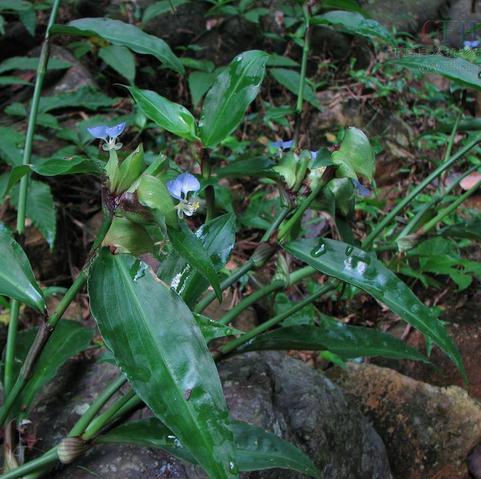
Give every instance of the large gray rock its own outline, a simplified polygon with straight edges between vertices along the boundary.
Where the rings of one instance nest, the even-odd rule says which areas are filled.
[[[319,467],[322,479],[390,479],[391,475],[384,445],[370,424],[355,407],[350,406],[340,389],[320,373],[302,362],[280,353],[253,353],[228,359],[220,364],[220,373],[228,406],[233,417],[265,428],[293,442],[305,451]],[[36,446],[44,450],[57,443],[78,418],[84,408],[116,373],[111,365],[81,362],[64,369],[59,381],[55,381],[32,416],[40,441]],[[74,464],[59,470],[51,477],[66,479],[85,479],[99,476],[105,479],[134,479],[175,478],[198,479],[205,477],[200,470],[170,458],[159,450],[129,446],[109,446],[96,446]],[[304,475],[284,470],[272,470],[242,474],[243,479],[302,479]],[[145,409],[136,414],[150,415]]]

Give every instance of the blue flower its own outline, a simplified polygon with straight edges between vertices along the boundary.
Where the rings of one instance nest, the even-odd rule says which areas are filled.
[[[479,47],[481,42],[479,40],[476,40],[472,41],[464,41],[464,48],[469,49],[471,49]]]
[[[287,150],[291,148],[294,144],[294,140],[289,140],[287,141],[280,141],[272,142],[272,147],[277,148],[279,148],[283,150]]]
[[[200,184],[195,176],[189,173],[182,173],[173,180],[167,182],[166,186],[171,196],[180,201],[179,202],[176,207],[178,211],[178,215],[181,219],[184,214],[191,217],[198,208],[199,208],[200,204],[195,198],[195,194],[200,190]],[[189,199],[190,192],[192,194]]]
[[[355,188],[357,194],[362,197],[365,198],[372,196],[372,192],[358,181],[352,178],[352,182]]]
[[[111,127],[104,125],[100,125],[88,128],[87,129],[90,134],[95,138],[104,140],[106,142],[101,146],[105,151],[118,150],[122,147],[122,143],[117,143],[117,139],[123,132],[126,125],[125,121],[120,123]]]

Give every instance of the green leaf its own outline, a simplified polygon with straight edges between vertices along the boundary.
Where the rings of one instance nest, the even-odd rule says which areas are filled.
[[[376,21],[371,19],[367,19],[361,14],[356,12],[336,11],[332,11],[322,15],[311,17],[311,25],[321,25],[338,27],[343,31],[351,34],[363,36],[369,38],[379,38],[389,43],[393,43],[393,37],[386,28]]]
[[[301,78],[300,74],[296,70],[292,70],[283,68],[271,68],[269,71],[270,75],[279,83],[286,88],[292,93],[297,96],[298,95]],[[313,89],[305,78],[304,91],[303,93],[304,99],[317,109],[322,110],[321,105]]]
[[[168,228],[168,236],[174,249],[211,284],[220,302],[222,299],[222,293],[220,288],[219,279],[214,265],[206,249],[199,238],[191,232],[184,222],[180,222],[178,228],[174,227]]]
[[[340,149],[332,154],[332,162],[338,166],[336,175],[357,179],[357,174],[362,175],[372,180],[375,169],[375,157],[374,152],[366,135],[360,129],[350,126],[347,130],[341,145]]]
[[[139,144],[137,148],[126,158],[122,161],[118,169],[118,173],[115,177],[115,181],[112,181],[110,187],[116,193],[122,193],[129,189],[135,181],[139,178],[145,167],[143,145]]]
[[[462,85],[478,89],[481,89],[481,80],[479,76],[481,70],[478,65],[473,64],[462,58],[451,58],[440,55],[410,55],[391,60],[387,63],[395,64],[422,73],[435,73],[441,75]]]
[[[53,197],[51,191],[50,186],[44,183],[33,180],[29,182],[27,197],[26,215],[38,229],[52,249],[55,240],[56,232],[56,210]],[[18,209],[19,188],[17,184],[12,190],[11,197],[11,203]]]
[[[111,45],[110,46],[104,47],[99,50],[99,56],[105,63],[127,79],[129,83],[133,84],[135,80],[136,71],[135,58],[129,49],[123,46]]]
[[[31,82],[25,80],[18,77],[12,76],[0,76],[0,86],[19,85],[31,85]]]
[[[4,189],[0,194],[0,198],[2,198],[9,194],[10,190],[17,184],[20,179],[31,171],[30,165],[20,165],[13,167],[10,171],[8,181]]]
[[[375,256],[345,243],[329,239],[322,238],[318,239],[304,239],[293,241],[284,246],[286,250],[297,258],[307,263],[322,273],[329,275],[353,285],[365,291],[387,306],[404,320],[433,340],[451,359],[465,376],[465,370],[458,349],[448,334],[444,326],[433,310],[422,303],[414,294],[407,285],[381,263]]]
[[[46,309],[42,292],[36,281],[28,259],[26,255],[20,246],[13,238],[6,228],[0,223],[0,295],[15,299],[22,303],[26,304],[42,312]]]
[[[8,127],[0,127],[0,158],[11,166],[20,166],[22,163],[22,150],[24,139],[24,135],[12,128]]]
[[[110,228],[102,244],[105,245],[114,247],[117,253],[130,253],[135,256],[139,256],[146,253],[155,253],[156,249],[154,242],[144,227],[137,223],[133,222],[126,218],[120,217],[114,217]]]
[[[11,11],[22,12],[27,11],[33,9],[33,5],[29,2],[25,0],[0,0],[0,11]]]
[[[150,90],[142,90],[135,87],[127,87],[136,103],[147,117],[153,121],[160,127],[176,135],[191,141],[198,140],[195,130],[195,120],[190,111],[183,106],[167,99]]]
[[[481,219],[475,219],[466,223],[456,224],[452,225],[445,228],[441,231],[441,235],[445,237],[460,238],[468,239],[476,241],[481,241]]]
[[[62,93],[54,96],[46,96],[41,98],[39,104],[39,112],[44,113],[54,110],[66,108],[83,108],[95,111],[99,109],[113,106],[116,100],[108,97],[108,96],[88,86],[85,86],[73,92]]]
[[[214,219],[204,224],[196,231],[195,236],[199,239],[203,249],[212,262],[213,267],[216,272],[220,272],[227,262],[229,258],[235,243],[236,225],[235,215],[230,214],[225,214]],[[189,307],[192,307],[200,296],[207,288],[209,284],[198,270],[187,264],[176,276],[174,289],[178,292]]]
[[[368,14],[361,8],[356,0],[324,0],[322,4],[322,8],[327,9],[353,11],[363,14],[365,17]]]
[[[220,178],[229,177],[243,177],[247,176],[264,177],[268,177],[276,179],[278,178],[278,174],[273,169],[276,163],[269,158],[261,157],[254,157],[256,158],[251,158],[232,161],[223,167],[215,170],[216,175]]]
[[[207,95],[204,103],[199,127],[200,137],[204,145],[211,148],[215,146],[236,129],[241,122],[248,107],[258,94],[265,72],[265,66],[269,56],[264,51],[252,50],[237,55],[227,68],[219,74]]]
[[[37,70],[39,59],[38,57],[17,57],[8,58],[0,63],[0,73],[2,73],[13,70]],[[48,62],[47,69],[50,70],[57,70],[69,68],[72,65],[69,62],[55,58],[50,58]]]
[[[194,318],[199,326],[202,333],[207,344],[214,339],[222,337],[237,335],[243,334],[243,332],[232,327],[224,325],[206,316],[197,313],[193,313]]]
[[[158,1],[151,4],[146,8],[143,14],[142,21],[143,23],[147,23],[154,18],[163,14],[172,12],[172,8],[173,9],[184,4],[189,3],[189,0],[161,0],[163,1]]]
[[[166,224],[171,225],[176,225],[178,222],[178,218],[172,198],[164,183],[159,179],[153,176],[144,174],[140,179],[139,185],[136,191],[138,196],[139,202],[143,205],[159,212],[165,219]]]
[[[34,163],[30,168],[36,173],[43,176],[53,176],[77,174],[92,174],[101,175],[104,171],[104,164],[102,161],[76,156],[61,158],[54,158]]]
[[[202,98],[209,89],[214,83],[218,75],[214,72],[195,71],[190,74],[188,78],[188,83],[193,105],[196,106],[199,104]]]
[[[117,46],[124,46],[137,53],[152,55],[167,67],[175,71],[180,74],[184,74],[184,68],[182,64],[172,51],[166,42],[155,36],[146,33],[133,25],[117,20],[106,18],[81,18],[83,19],[74,20],[65,25],[54,25],[51,33],[90,37],[97,36],[102,38]]]
[[[145,264],[128,255],[112,255],[104,248],[91,268],[88,286],[91,309],[107,346],[113,353],[117,363],[124,372],[135,391],[161,421],[170,429],[213,479],[233,478],[237,476],[228,413],[216,367],[200,331],[189,309],[175,293],[161,282]]]
[[[75,355],[88,348],[94,335],[94,329],[85,327],[77,321],[67,320],[61,320],[56,327],[35,364],[30,380],[27,383],[17,403],[19,411],[24,415],[29,413],[35,397],[46,384],[55,378],[59,368],[70,358]],[[21,363],[26,358],[15,358]],[[19,335],[22,342],[22,331]],[[29,333],[26,340],[32,337]]]
[[[375,329],[364,327],[346,325],[338,321],[328,318],[324,318],[320,326],[306,325],[283,327],[271,332],[262,334],[254,338],[248,343],[240,348],[238,352],[265,350],[328,350],[345,359],[351,359],[359,357],[372,357],[381,356],[394,359],[402,359],[419,360],[425,362],[429,362],[425,356],[399,339]]]
[[[300,66],[298,62],[288,57],[279,55],[277,54],[270,54],[267,64],[268,67],[296,67]]]
[[[320,477],[318,470],[312,462],[303,452],[293,445],[279,437],[260,428],[240,421],[232,421],[232,431],[234,435],[235,447],[235,455],[240,471],[244,472],[277,468],[289,469],[316,478]],[[135,421],[130,421],[115,428],[97,439],[97,443],[108,443],[135,444],[147,447],[159,447],[168,453],[181,459],[196,464],[195,460],[181,445],[169,429],[156,418],[147,418]]]

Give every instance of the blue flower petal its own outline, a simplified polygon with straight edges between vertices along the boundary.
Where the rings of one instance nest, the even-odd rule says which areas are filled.
[[[176,179],[166,182],[166,186],[171,196],[177,199],[177,200],[181,200],[182,198],[182,184],[179,180],[178,182],[178,176]]]
[[[480,46],[480,42],[479,40],[476,40],[472,41],[464,41],[464,47],[467,48],[476,48]]]
[[[352,182],[358,195],[364,198],[370,197],[372,194],[371,190],[370,190],[364,186],[358,181],[352,178]]]
[[[95,138],[106,140],[108,135],[107,131],[108,127],[104,125],[98,125],[100,126],[96,126],[88,128],[87,129],[91,136]]]
[[[189,192],[197,192],[200,188],[200,184],[196,177],[189,173],[183,173],[176,178],[181,184],[182,193],[186,197]]]
[[[294,144],[294,140],[289,140],[287,141],[277,141],[272,143],[272,146],[275,148],[280,148],[283,150],[291,149]]]
[[[106,132],[108,136],[112,138],[116,138],[121,135],[125,128],[126,124],[126,122],[122,122],[112,127],[106,127]]]
[[[317,159],[318,153],[317,151],[312,151],[310,152],[311,154],[311,158],[314,162]]]

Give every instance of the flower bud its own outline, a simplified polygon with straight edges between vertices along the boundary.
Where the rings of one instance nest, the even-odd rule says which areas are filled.
[[[275,252],[276,248],[267,243],[260,243],[255,250],[252,256],[252,260],[256,269],[262,267],[271,257]]]
[[[65,437],[60,443],[57,448],[57,452],[58,456],[60,462],[64,464],[69,464],[73,462],[83,454],[87,450],[87,446],[85,442],[82,438],[78,437]]]

